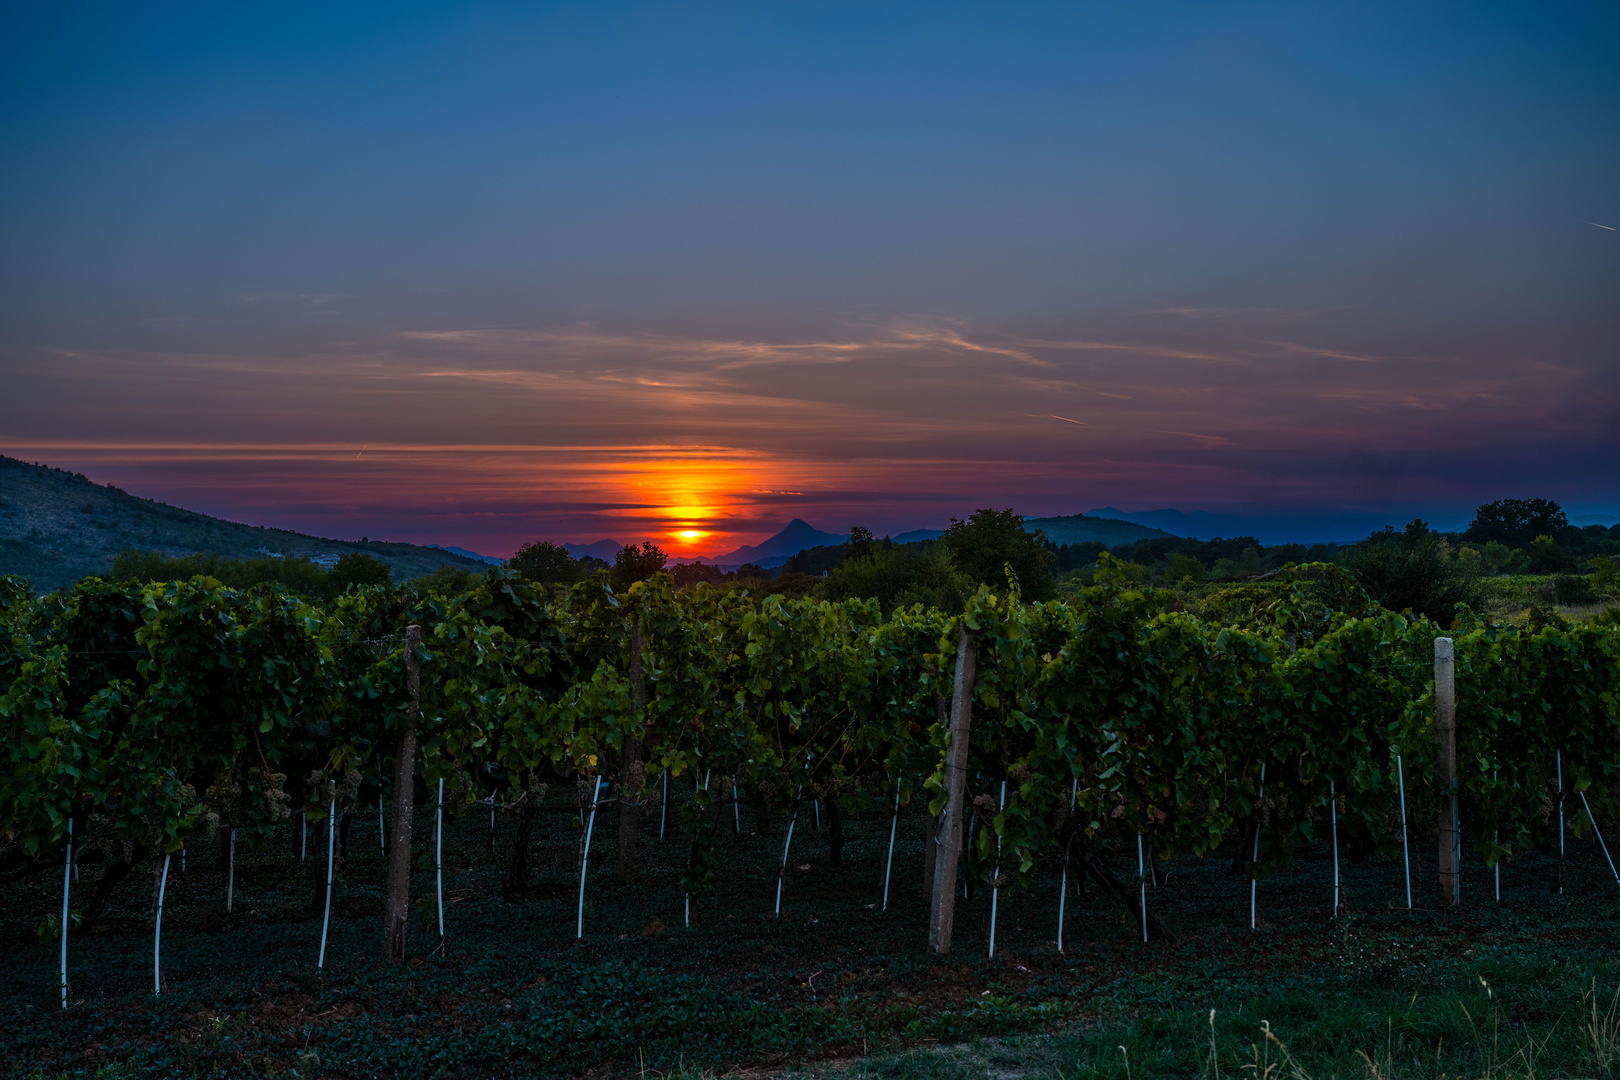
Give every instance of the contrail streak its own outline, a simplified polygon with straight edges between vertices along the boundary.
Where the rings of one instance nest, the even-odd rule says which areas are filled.
[[[1083,422],[1060,416],[1054,414],[1050,414],[1052,418],[1081,426],[1091,426]]]
[[[1580,219],[1585,223],[1609,231],[1620,231],[1620,229],[1600,224],[1595,222],[1585,221],[1585,219]]]

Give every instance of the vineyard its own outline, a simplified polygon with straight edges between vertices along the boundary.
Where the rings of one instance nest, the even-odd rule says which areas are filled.
[[[1287,567],[1255,602],[1218,619],[1175,611],[1107,566],[1095,586],[1072,602],[1022,603],[1015,588],[980,591],[958,612],[796,599],[675,588],[663,574],[615,593],[603,575],[551,595],[502,570],[461,596],[391,586],[354,588],[322,608],[273,588],[233,591],[207,579],[143,586],[92,580],[40,599],[12,580],[0,597],[0,721],[7,758],[0,784],[0,864],[13,881],[53,867],[61,906],[29,914],[59,954],[58,969],[35,972],[56,1009],[105,991],[74,975],[74,947],[148,868],[155,882],[145,993],[163,996],[163,891],[185,859],[222,851],[233,890],[237,856],[319,868],[305,932],[309,962],[325,972],[353,942],[332,940],[333,905],[361,865],[356,822],[377,821],[379,918],[372,950],[398,960],[427,956],[456,935],[457,906],[443,895],[445,830],[501,829],[501,896],[516,904],[535,889],[530,848],[561,808],[576,840],[568,936],[591,940],[596,902],[654,876],[682,902],[657,916],[700,929],[731,909],[737,835],[771,837],[775,919],[792,899],[797,845],[813,828],[836,869],[853,822],[884,823],[862,835],[883,875],[873,917],[921,892],[928,914],[900,928],[922,953],[995,955],[997,906],[1058,874],[1049,922],[1059,952],[1088,878],[1112,911],[1128,913],[1143,942],[1177,942],[1151,902],[1167,864],[1227,857],[1247,879],[1245,931],[1266,920],[1264,883],[1316,849],[1332,853],[1331,917],[1352,912],[1339,880],[1365,861],[1405,869],[1406,891],[1377,901],[1412,907],[1413,874],[1431,898],[1437,859],[1441,903],[1483,902],[1529,859],[1543,859],[1552,891],[1563,885],[1568,845],[1608,855],[1620,809],[1620,628],[1542,621],[1512,629],[1462,613],[1451,627],[1378,608],[1337,566]],[[954,921],[962,897],[989,900],[989,924],[967,936]],[[923,823],[922,859],[894,857],[899,821]]]

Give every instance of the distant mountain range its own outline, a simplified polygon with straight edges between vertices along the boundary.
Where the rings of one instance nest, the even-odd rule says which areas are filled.
[[[498,566],[505,565],[507,560],[497,557],[483,555],[465,548],[454,546],[444,546],[430,543],[427,547],[437,550],[441,550],[490,565]]]
[[[1060,545],[1082,543],[1100,543],[1111,547],[1144,539],[1172,536],[1169,532],[1140,523],[1102,516],[1097,510],[1086,514],[1041,518],[1026,518],[1025,530],[1043,532],[1049,541]]]
[[[587,556],[598,558],[612,563],[623,546],[613,539],[604,539],[588,544],[576,544],[566,543],[561,546],[575,559]]]
[[[1285,517],[1264,515],[1219,514],[1202,511],[1187,512],[1171,509],[1127,513],[1111,506],[1087,511],[1088,516],[1111,518],[1150,526],[1172,535],[1203,540],[1244,536],[1254,536],[1262,546],[1289,543],[1341,543],[1359,540],[1386,526],[1402,527],[1417,513],[1351,513]],[[1468,520],[1431,519],[1428,524],[1442,532],[1465,528]]]
[[[245,525],[133,496],[113,486],[96,484],[81,474],[0,456],[0,574],[19,574],[40,591],[58,590],[85,576],[109,573],[115,555],[133,547],[173,556],[209,551],[233,558],[304,556],[329,566],[346,553],[364,553],[388,563],[397,581],[427,574],[444,565],[482,570],[492,559],[442,548],[378,541],[347,542],[316,537],[285,530]]]
[[[778,565],[806,548],[843,544],[848,540],[848,534],[837,534],[822,531],[795,517],[789,524],[773,536],[757,545],[740,547],[731,552],[716,558],[714,562],[721,565],[741,565],[749,563],[768,567]]]

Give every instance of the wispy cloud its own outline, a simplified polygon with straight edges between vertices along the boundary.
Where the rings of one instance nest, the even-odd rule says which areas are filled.
[[[475,329],[419,330],[286,355],[0,348],[5,370],[54,389],[30,399],[58,405],[25,409],[0,399],[0,452],[63,463],[174,502],[244,516],[244,508],[293,507],[313,526],[338,520],[481,521],[512,545],[544,528],[564,540],[655,536],[701,516],[707,533],[747,539],[791,505],[796,513],[843,529],[876,506],[909,507],[895,526],[924,524],[992,497],[1069,513],[1102,502],[1251,491],[1321,501],[1339,474],[1317,472],[1290,489],[1278,463],[1387,451],[1495,453],[1533,425],[1539,437],[1616,440],[1610,419],[1620,408],[1615,382],[1555,352],[1517,357],[1506,350],[1437,356],[1361,348],[1326,331],[1280,338],[1247,333],[1146,335],[1136,323],[1128,339],[1091,332],[1020,333],[951,319],[910,318],[835,325],[829,333],[779,341],[741,335],[647,333],[584,325],[545,330]]]

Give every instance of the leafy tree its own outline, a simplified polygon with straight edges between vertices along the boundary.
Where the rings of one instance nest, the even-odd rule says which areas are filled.
[[[1529,546],[1530,565],[1535,572],[1541,574],[1553,574],[1572,569],[1576,560],[1549,535],[1543,534],[1535,537]]]
[[[825,593],[828,600],[876,599],[885,614],[918,603],[944,610],[958,610],[974,589],[964,575],[955,569],[945,548],[938,544],[919,543],[892,546],[886,549],[877,544],[864,556],[847,559],[830,571],[825,581]]]
[[[392,582],[392,571],[387,563],[363,553],[350,553],[342,556],[327,574],[326,591],[331,596],[341,595],[352,585],[386,586]]]
[[[1174,586],[1186,580],[1196,584],[1203,580],[1205,569],[1202,563],[1192,555],[1177,552],[1170,557],[1165,573],[1166,582]]]
[[[871,529],[858,525],[852,527],[849,540],[843,545],[845,560],[865,558],[871,555],[875,542],[875,537]]]
[[[329,573],[308,559],[303,557],[234,559],[210,551],[170,557],[154,551],[129,549],[115,557],[111,572],[111,580],[149,583],[188,581],[197,576],[212,578],[229,587],[243,589],[278,583],[295,592],[308,596],[321,597],[329,594]]]
[[[965,521],[953,518],[941,540],[955,567],[976,584],[984,584],[998,590],[1006,586],[1006,567],[1011,566],[1025,600],[1042,601],[1054,596],[1055,588],[1049,567],[1055,558],[1042,531],[1030,532],[1024,528],[1023,517],[1012,510],[979,509]]]
[[[690,564],[677,565],[672,568],[672,575],[676,588],[681,589],[692,587],[701,584],[719,585],[728,577],[718,566],[695,562]]]
[[[610,573],[610,584],[616,592],[623,592],[636,582],[647,580],[663,569],[667,562],[667,554],[650,541],[644,541],[639,548],[634,545],[626,545],[618,553]]]
[[[448,597],[458,596],[476,589],[483,582],[483,576],[467,568],[442,564],[430,574],[422,575],[411,580],[410,585],[420,592],[429,592]]]
[[[1393,611],[1409,610],[1448,626],[1453,621],[1456,604],[1470,602],[1474,582],[1463,574],[1458,564],[1447,561],[1445,541],[1422,520],[1413,520],[1401,531],[1389,526],[1356,545],[1346,558],[1346,565],[1375,601]]]
[[[531,582],[550,584],[569,584],[581,579],[583,575],[581,564],[561,546],[545,541],[535,541],[522,545],[514,555],[507,560],[506,566]]]
[[[1569,527],[1566,515],[1556,502],[1537,498],[1528,500],[1504,499],[1479,506],[1465,534],[1467,539],[1482,542],[1496,541],[1513,548],[1527,548],[1538,535],[1556,536],[1560,531]]]

